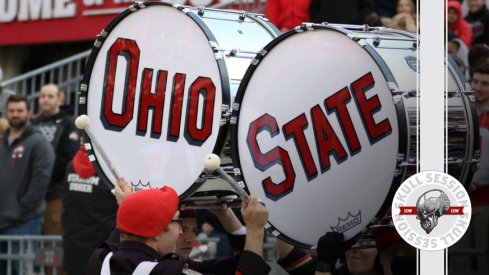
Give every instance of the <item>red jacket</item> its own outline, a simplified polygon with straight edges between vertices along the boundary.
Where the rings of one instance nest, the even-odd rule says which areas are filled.
[[[268,0],[265,12],[266,17],[281,31],[286,31],[291,29],[299,25],[304,22],[310,22],[309,10],[310,0]]]
[[[461,6],[460,2],[459,2],[455,0],[450,0],[447,4],[448,9],[453,9],[458,13],[458,17],[454,24],[448,24],[448,26],[449,30],[453,32],[464,42],[466,46],[470,49],[473,42],[473,32],[471,27],[469,23],[463,19],[462,9]]]

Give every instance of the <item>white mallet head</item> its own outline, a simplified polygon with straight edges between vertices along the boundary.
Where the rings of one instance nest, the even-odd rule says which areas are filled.
[[[90,121],[89,117],[86,115],[81,115],[77,117],[75,121],[75,124],[77,128],[82,130],[86,128],[89,125]]]
[[[206,170],[212,171],[216,170],[220,165],[220,159],[218,155],[214,154],[210,154],[204,157],[204,166]]]

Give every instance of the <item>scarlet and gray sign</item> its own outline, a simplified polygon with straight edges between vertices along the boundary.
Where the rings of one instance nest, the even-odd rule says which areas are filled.
[[[0,21],[1,27],[0,46],[11,45],[32,44],[45,43],[95,40],[96,36],[115,16],[129,7],[135,1],[131,0],[0,0]],[[221,2],[220,0],[174,0],[169,2],[185,5],[204,6],[212,5]]]

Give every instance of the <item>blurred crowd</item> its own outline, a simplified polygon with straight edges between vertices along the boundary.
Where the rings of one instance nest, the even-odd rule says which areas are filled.
[[[416,7],[416,1],[410,0],[351,0],[335,1],[313,0],[268,0],[266,6],[265,15],[278,28],[282,31],[286,31],[305,22],[321,23],[325,22],[339,24],[367,24],[370,26],[383,26],[412,32],[416,32],[417,28]]]

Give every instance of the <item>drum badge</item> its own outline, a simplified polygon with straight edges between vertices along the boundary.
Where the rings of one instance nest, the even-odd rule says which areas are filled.
[[[154,189],[149,182],[147,184],[143,184],[141,180],[138,180],[140,181],[136,184],[135,185],[132,181],[131,184],[133,191],[139,191],[149,189]]]
[[[352,215],[350,211],[349,211],[347,216],[344,220],[340,217],[338,217],[338,222],[336,226],[330,226],[331,230],[335,232],[342,233],[343,233],[352,228],[360,224],[361,224],[361,211],[360,209],[356,215]]]
[[[409,56],[405,57],[405,59],[407,63],[409,66],[413,71],[418,72],[417,67],[417,58],[414,56]]]
[[[464,234],[470,224],[471,208],[469,197],[463,185],[450,175],[441,172],[433,171],[425,171],[412,176],[402,183],[395,195],[392,205],[392,218],[396,229],[401,237],[411,245],[419,249],[426,250],[438,250],[447,248],[457,242]]]

